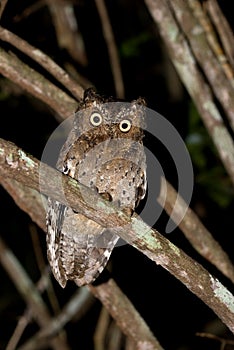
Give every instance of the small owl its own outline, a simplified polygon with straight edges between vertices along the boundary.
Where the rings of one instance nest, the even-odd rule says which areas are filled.
[[[105,199],[111,202],[131,216],[139,202],[144,197],[146,190],[146,159],[142,140],[144,135],[143,130],[145,123],[145,113],[144,100],[139,99],[130,103],[119,102],[104,98],[95,93],[94,89],[89,89],[84,92],[84,97],[74,118],[74,124],[60,153],[57,163],[57,169],[97,192]],[[62,287],[65,287],[67,280],[74,280],[78,286],[92,283],[102,271],[107,263],[111,253],[119,238],[111,229],[103,227],[78,212],[74,212],[71,208],[49,198],[47,216],[47,255],[53,274]]]

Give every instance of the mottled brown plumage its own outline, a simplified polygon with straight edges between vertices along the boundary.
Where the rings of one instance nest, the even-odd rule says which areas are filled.
[[[130,215],[134,210],[140,199],[144,197],[146,184],[146,165],[144,149],[142,143],[145,116],[144,101],[139,99],[130,103],[119,102],[104,98],[96,94],[93,89],[89,89],[85,92],[83,101],[75,116],[73,127],[60,153],[57,165],[58,170],[77,180],[101,194],[106,199],[110,201]],[[62,287],[66,286],[66,280],[74,280],[79,286],[93,282],[104,268],[117,241],[118,237],[109,229],[103,227],[79,213],[74,213],[72,209],[63,205],[49,198],[47,217],[47,254],[54,275]]]

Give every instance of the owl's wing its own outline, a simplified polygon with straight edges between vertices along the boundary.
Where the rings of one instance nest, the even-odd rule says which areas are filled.
[[[111,253],[119,237],[109,230],[102,227],[93,221],[88,219],[80,213],[75,213],[71,208],[67,207],[52,199],[48,199],[47,224],[47,256],[54,276],[61,286],[65,287],[67,280],[74,280],[79,286],[93,282],[102,271],[107,263]],[[76,153],[76,157],[72,158],[67,157],[69,151],[74,145],[74,141],[77,136],[72,129],[66,142],[62,148],[56,165],[57,169],[70,176],[74,177],[76,171],[79,163],[79,158],[78,153],[80,149]]]
[[[47,216],[47,223],[48,227],[47,244],[48,259],[55,277],[62,287],[65,287],[67,280],[74,280],[80,286],[93,282],[103,270],[118,239],[114,233],[102,227],[93,221],[78,213],[74,213],[72,209],[65,207],[57,202],[50,199],[50,207]]]
[[[48,197],[48,207],[46,219],[47,229],[47,234],[46,238],[47,244],[47,256],[53,273],[56,279],[63,288],[66,284],[65,272],[61,264],[59,257],[60,254],[59,251],[61,232],[64,217],[67,207],[56,201]]]

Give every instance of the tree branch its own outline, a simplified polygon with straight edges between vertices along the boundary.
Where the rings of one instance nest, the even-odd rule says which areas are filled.
[[[12,44],[37,62],[68,88],[77,98],[81,99],[82,89],[77,87],[76,83],[70,78],[67,73],[58,66],[46,55],[12,33],[0,27],[0,38]],[[197,235],[189,235],[189,230],[187,230],[187,237],[192,243],[199,253],[206,257],[213,263],[226,275],[233,280],[233,269],[227,257],[224,260],[225,253],[218,254],[214,248],[216,245],[211,244],[207,245],[209,243],[211,236],[207,237],[204,228],[200,230],[201,226],[197,217],[194,215],[193,226],[195,229],[199,228],[198,232],[202,232],[202,240],[197,240],[196,245],[194,240]],[[23,189],[18,188],[11,183],[7,183],[7,179],[2,179],[3,186],[8,187],[8,191],[13,195],[15,200],[25,195]],[[53,104],[64,118],[64,109],[61,111],[59,95],[53,95]],[[224,143],[223,139],[219,140],[217,136],[217,139],[220,143],[220,147],[225,153]],[[36,218],[40,213],[34,212],[36,213],[31,213],[37,223],[41,222],[40,217],[38,221]],[[225,129],[220,125],[220,133],[224,132],[224,140],[227,135]],[[221,257],[222,264],[218,263],[218,257]],[[181,229],[186,231],[185,226],[181,225],[180,224]],[[210,245],[211,249],[208,254],[207,250]],[[206,255],[202,253],[204,250],[205,245]],[[17,204],[22,208],[22,202]],[[13,67],[8,67],[10,72]],[[28,193],[27,196],[30,197],[31,193]],[[169,185],[168,190],[172,188]],[[29,91],[35,95],[33,91]],[[190,216],[189,222],[191,222],[191,218]],[[205,238],[207,242],[203,242]],[[50,91],[50,86],[47,87]],[[69,111],[69,106],[66,105]],[[167,204],[171,207],[170,203]],[[47,83],[46,79],[44,83]],[[31,191],[28,188],[27,191]],[[20,68],[20,64],[18,68]]]
[[[7,60],[8,54],[3,51],[3,56],[6,55],[5,66],[7,74],[13,81],[18,80],[20,85],[25,88],[36,97],[40,98],[60,114],[63,118],[74,112],[75,100],[71,103],[72,100],[60,90],[36,72],[26,66],[14,56],[10,56],[14,64]],[[184,220],[180,226],[182,230],[198,252],[208,259],[233,281],[233,267],[225,253],[220,250],[216,250],[218,246],[211,237],[206,234],[207,230],[203,229],[199,224],[199,220],[193,212],[193,221],[191,221],[191,215],[187,222],[190,222],[188,230],[183,224]],[[64,86],[68,85],[68,90],[74,93],[75,96],[80,98],[81,88],[74,86],[75,82],[69,78],[67,74],[46,55],[39,50],[33,47],[23,40],[6,30],[0,27],[0,38],[10,43],[25,53],[32,58],[42,66],[56,78],[62,82]],[[25,202],[23,197],[27,197],[26,202],[30,200],[31,204],[36,197],[35,192],[29,188],[25,188],[20,184],[16,184],[6,178],[1,179],[2,184],[12,196],[20,207],[24,210]],[[216,138],[219,143],[222,154],[229,167],[229,162],[225,155],[226,140],[230,138],[222,124],[219,127],[220,133],[224,132],[224,139],[219,139],[219,134]],[[28,213],[39,226],[44,221],[42,229],[45,229],[45,220],[41,221],[44,216],[44,212],[33,211],[33,204],[30,209],[27,205]],[[188,234],[191,228],[191,224],[197,232],[202,232],[199,239],[197,235]],[[46,85],[46,91],[42,90],[38,97],[38,81],[43,82],[43,89]],[[60,98],[62,93],[65,97],[64,104]],[[21,66],[25,67],[26,73],[22,74]],[[213,120],[218,128],[217,121]],[[170,199],[168,205],[171,206]],[[168,190],[172,187],[168,186]],[[231,147],[229,152],[232,152]],[[205,94],[199,94],[203,96]],[[1,70],[1,62],[0,67]]]
[[[31,58],[45,69],[55,78],[56,78],[59,83],[63,84],[66,89],[71,92],[78,101],[82,98],[83,94],[83,88],[76,83],[68,74],[68,73],[59,66],[47,55],[38,49],[34,47],[27,42],[11,32],[4,28],[0,27],[0,39],[4,41],[9,43]]]
[[[202,225],[196,215],[193,212],[188,219],[187,214],[181,223],[180,227],[194,247],[197,251],[211,262],[233,281],[233,267],[224,251],[222,251],[217,243],[212,238],[208,231]],[[58,66],[46,55],[12,33],[0,27],[0,38],[12,44],[37,62],[62,83],[78,98],[81,98],[82,89],[70,78],[67,73]],[[35,192],[29,188],[22,187],[21,184],[10,181],[6,178],[1,178],[2,184],[13,197],[19,206],[24,210],[26,201],[32,203],[35,199],[40,200],[43,198],[37,198]],[[65,103],[61,106],[60,94],[61,90],[54,86],[43,78],[44,83],[47,87],[47,95],[42,92],[45,95],[42,100],[53,107],[63,118],[67,115],[75,111],[69,106],[70,100],[65,99]],[[12,58],[17,68],[14,70],[12,65],[9,64],[6,68],[8,73],[13,81],[21,72],[20,67],[24,64],[13,56]],[[34,206],[30,208],[26,204],[29,216],[40,226],[44,217],[44,211],[40,212],[33,210]],[[220,144],[225,160],[225,147],[226,143],[224,141],[230,138],[222,124],[219,127],[220,133],[224,132],[224,138],[220,140],[217,135],[216,139]],[[29,91],[37,97],[37,88],[31,91],[31,86],[36,87],[38,79],[38,73],[31,70],[34,79],[33,84],[27,83],[26,89],[29,84]],[[172,207],[172,188],[169,184],[167,189],[170,193],[166,208]],[[189,234],[192,226],[196,232],[201,232],[201,235]],[[52,93],[52,100],[48,99]],[[42,228],[45,229],[45,221]],[[65,108],[68,110],[64,113]],[[21,86],[25,87],[23,83]],[[26,77],[30,80],[29,76]],[[216,122],[216,128],[218,123]],[[184,224],[186,220],[187,224]]]
[[[165,180],[161,182],[160,192],[158,196],[158,201],[164,208],[166,212],[170,215],[173,210],[178,217],[180,218],[181,212],[186,211],[186,213],[179,225],[181,230],[190,243],[198,253],[210,262],[215,266],[226,276],[234,283],[234,267],[228,256],[225,251],[221,248],[220,244],[215,240],[211,234],[202,223],[199,219],[197,215],[189,208],[187,204],[179,194],[175,190],[172,185]],[[177,206],[174,205],[176,199],[179,200]],[[164,200],[165,194],[166,192],[166,197]]]
[[[0,183],[11,196],[14,200],[17,205],[30,216],[30,217],[42,230],[46,232],[46,219],[45,204],[47,201],[46,197],[41,194],[37,191],[11,178],[9,178],[0,175]],[[44,206],[43,204],[44,201]]]
[[[7,4],[8,0],[0,0],[0,18],[1,18],[5,8]]]
[[[51,0],[46,0],[48,8],[49,8],[54,26],[56,33],[58,44],[61,49],[65,49],[69,52],[70,56],[83,66],[87,65],[87,56],[85,51],[85,47],[81,33],[79,30],[77,20],[74,9],[74,2],[67,0],[59,0],[55,1]]]
[[[120,226],[119,229],[114,228],[118,234],[157,263],[161,265],[179,279],[193,292],[211,307],[224,322],[233,332],[233,298],[227,290],[205,270],[157,232],[151,229],[138,218],[133,217],[131,222],[121,213],[83,186],[67,178],[49,167],[44,167],[45,171],[49,171],[50,178],[55,180],[55,184],[43,180],[41,184],[46,194],[62,202],[60,194],[61,177],[67,200],[74,209],[78,210],[99,223]],[[31,214],[32,219],[45,229],[45,217],[41,201],[37,200],[38,207],[42,209],[38,215],[32,203],[30,208],[27,208],[27,199],[22,194],[27,188],[29,197],[34,196],[38,198],[38,193],[34,190],[39,190],[39,162],[11,144],[7,144],[2,140],[0,144],[0,170],[5,177],[0,178],[6,189],[13,194],[16,201],[25,210]],[[73,113],[76,107],[76,101],[69,97],[63,92],[27,66],[15,57],[0,50],[0,72],[52,107],[63,118]],[[198,73],[195,69],[193,59],[188,60],[191,70],[186,71],[187,67],[180,61],[182,54],[176,63],[183,75],[184,80],[188,83],[188,88],[193,96],[199,97],[200,109],[205,115],[205,121],[217,145],[227,169],[233,175],[231,165],[234,158],[233,144],[229,142],[229,135],[222,124],[220,115],[213,102],[211,92],[200,75],[193,82],[193,73]],[[106,285],[102,285],[103,289],[95,289],[96,296],[109,308],[109,312],[113,313],[114,303],[114,296],[117,292],[113,290],[105,301]],[[87,205],[87,200],[91,203],[96,203],[96,210]],[[220,139],[216,126],[224,137]],[[14,189],[19,183],[19,193]],[[81,198],[85,192],[85,201]],[[129,331],[127,326],[124,331]],[[189,76],[191,81],[186,80]],[[122,317],[116,315],[113,317]],[[187,75],[188,71],[191,76]],[[193,83],[197,83],[194,87]]]
[[[124,334],[128,336],[134,342],[135,348],[140,350],[147,349],[151,350],[158,349],[162,349],[162,348],[152,335],[147,325],[143,322],[141,317],[139,313],[135,310],[133,306],[129,300],[122,292],[113,279],[111,279],[103,285],[96,286],[90,285],[89,288],[92,292],[102,303],[106,308],[113,318],[115,319],[117,324]],[[114,304],[118,307],[113,307]],[[116,292],[113,294],[113,290]],[[119,317],[119,314],[123,316]],[[126,323],[129,325],[126,327]]]
[[[199,64],[202,68],[217,98],[220,102],[228,117],[231,125],[234,131],[234,103],[233,94],[234,92],[233,87],[230,82],[226,77],[216,56],[210,47],[205,34],[202,28],[186,2],[179,0],[169,0],[170,4],[174,11],[174,14],[181,28],[185,34],[193,51],[194,56]]]
[[[36,159],[26,154],[20,149],[13,144],[0,139],[0,172],[5,176],[16,180],[59,201],[65,205],[69,204],[72,209],[81,213],[105,227],[111,227],[113,231],[152,260],[166,269],[184,284],[189,290],[195,294],[209,306],[223,321],[234,334],[234,298],[230,292],[216,279],[212,276],[200,265],[194,261],[181,250],[164,237],[144,223],[140,218],[135,215],[130,219],[123,213],[90,189],[44,164],[41,165],[40,178],[40,184],[39,179],[40,162]],[[101,294],[99,294],[99,298],[105,303]],[[65,193],[66,199],[62,194]]]
[[[234,81],[233,78],[233,70],[229,63],[224,51],[218,39],[214,29],[210,20],[201,4],[199,0],[189,0],[188,3],[194,15],[198,21],[201,26],[204,33],[203,36],[203,40],[207,40],[206,45],[210,44],[209,45],[214,54],[218,61],[216,64],[217,69],[218,63],[223,70],[227,78],[233,86]],[[224,28],[224,23],[228,23],[224,21],[224,17],[220,10],[219,12],[220,21],[218,24],[216,21],[216,27],[220,37],[222,43],[222,36],[220,36],[221,32],[218,30]],[[204,6],[208,7],[208,0]],[[215,1],[212,0],[213,5]],[[218,6],[216,2],[216,4],[218,10]]]
[[[192,98],[209,133],[216,147],[222,162],[233,183],[234,183],[234,143],[226,127],[225,126],[220,113],[213,99],[212,91],[198,68],[195,58],[182,31],[174,17],[174,13],[165,0],[144,0],[153,18],[159,29],[161,35],[167,47],[171,59],[178,73],[188,92]],[[233,95],[233,90],[230,91],[230,86],[228,86],[228,91],[227,98],[229,111],[231,116],[234,116]],[[219,89],[222,89],[221,81],[219,81]],[[232,100],[231,104],[232,106],[229,105],[230,100]],[[224,87],[225,87],[227,83],[226,81]]]
[[[0,237],[0,261],[6,271],[11,278],[19,292],[25,301],[29,306],[32,312],[34,318],[38,323],[42,327],[46,327],[51,319],[49,312],[39,293],[27,274],[16,258],[12,253],[7,247]],[[55,338],[51,340],[51,344],[53,347],[53,349],[59,350],[63,350],[68,349],[66,342],[62,340],[58,335]]]
[[[84,287],[77,290],[66,305],[63,308],[60,313],[56,317],[52,318],[48,324],[39,331],[36,335],[31,338],[24,344],[17,349],[20,350],[27,350],[42,349],[48,347],[48,341],[56,335],[75,315],[77,320],[82,316],[85,308],[89,307],[90,303],[93,302],[94,297],[92,295],[86,287]]]
[[[41,187],[45,195],[53,197],[56,192],[57,200],[61,200],[61,185],[60,181],[62,176],[62,181],[66,187],[65,194],[68,190],[69,195],[65,197],[71,205],[74,210],[74,205],[77,211],[76,201],[75,197],[79,192],[79,196],[83,203],[86,203],[87,210],[86,214],[95,217],[95,208],[92,209],[93,214],[89,213],[90,208],[88,203],[96,203],[107,213],[106,218],[108,218],[108,213],[112,215],[115,209],[110,207],[108,211],[102,198],[97,197],[92,191],[84,186],[79,187],[73,179],[70,179],[57,171],[44,164],[39,175],[40,167],[40,162],[34,158],[26,154],[11,143],[5,141],[0,138],[0,174],[14,178],[19,182],[25,186],[29,186],[33,189],[39,191]],[[107,284],[100,285],[96,291],[95,294],[105,305],[108,296],[108,300],[112,300],[111,305],[107,305],[108,311],[116,317],[118,324],[123,326],[122,330],[126,335],[130,337],[135,341],[136,334],[138,334],[136,341],[143,344],[146,342],[150,349],[156,349],[161,350],[161,347],[143,320],[138,313],[130,303],[127,304],[126,298],[114,282],[105,292]],[[125,299],[125,307],[128,307],[128,319],[123,319],[123,315],[118,312],[118,307]],[[122,223],[118,219],[118,214],[114,214],[117,222]],[[102,224],[105,225],[105,218],[102,218]],[[133,318],[136,323],[131,327]],[[39,226],[43,227],[45,218],[43,218],[43,223]],[[68,184],[71,180],[72,186]],[[10,168],[13,172],[9,173]],[[71,198],[73,203],[69,202]],[[39,176],[41,176],[39,184]],[[126,328],[126,321],[128,326]]]
[[[102,0],[95,0],[96,6],[101,20],[103,33],[107,46],[109,54],[110,63],[114,80],[115,88],[116,92],[116,96],[120,98],[124,98],[124,85],[121,68],[119,57],[111,24],[109,19],[107,10],[105,4],[106,3]]]
[[[234,40],[233,33],[228,22],[226,18],[223,14],[221,10],[217,1],[218,0],[208,0],[208,1],[204,3],[204,5],[208,11],[211,18],[216,27],[218,34],[219,32],[219,37],[223,45],[226,54],[232,66],[233,69],[234,65]]]
[[[70,116],[76,110],[77,106],[77,102],[60,89],[54,85],[46,79],[40,74],[25,64],[14,55],[5,51],[0,48],[0,73],[40,100],[44,102],[56,112],[63,118]]]

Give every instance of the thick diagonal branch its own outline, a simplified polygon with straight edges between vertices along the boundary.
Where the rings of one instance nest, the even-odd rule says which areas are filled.
[[[57,87],[39,74],[27,66],[16,57],[8,54],[4,51],[0,51],[0,71],[22,87],[54,109],[63,119],[75,111],[76,100],[73,100]],[[233,267],[227,256],[217,244],[212,237],[202,225],[194,213],[188,217],[187,214],[179,226],[197,251],[217,267],[223,273],[233,281],[234,277]],[[35,48],[5,29],[0,28],[0,38],[10,43],[25,53],[37,62],[43,67],[59,81],[67,87],[78,99],[83,89],[79,86],[76,87],[74,81],[44,53]],[[213,118],[218,111],[212,107],[212,102],[207,98],[212,97],[206,94],[207,89],[200,83],[197,89],[199,98],[202,98],[210,108],[206,108],[202,110],[205,118],[208,124],[213,138],[219,150],[225,165],[232,175],[234,147],[230,141],[230,137],[220,118],[218,123],[217,118]],[[35,210],[33,205],[27,211],[28,203],[27,198],[32,198],[36,196],[32,189],[23,187],[21,185],[2,177],[1,182],[20,207],[27,212],[38,225],[45,227],[45,217],[43,207],[41,211]],[[170,186],[167,186],[168,200],[168,205],[171,207],[172,196],[169,194],[173,192]],[[196,78],[196,74],[191,74],[191,76]],[[36,198],[37,201],[41,201],[41,198]],[[166,204],[166,211],[168,206]],[[196,86],[196,84],[191,85]]]
[[[182,29],[176,20],[173,12],[167,1],[163,0],[145,0],[147,7],[159,29],[161,36],[167,47],[168,53],[181,79],[194,102],[213,141],[217,149],[222,162],[233,183],[234,183],[234,144],[231,136],[223,121],[221,114],[214,100],[211,87],[208,84],[206,78],[202,75],[195,58]],[[225,109],[232,120],[234,120],[233,90],[229,82],[226,82],[224,78],[218,80],[215,67],[217,66],[213,66],[210,73],[213,71],[213,80],[210,79],[211,84],[213,83],[215,88],[222,92],[222,102],[224,105],[224,94],[226,93],[226,104]],[[209,64],[209,59],[203,57],[204,63]],[[200,53],[206,51],[206,49],[200,48]],[[186,8],[186,2],[183,2]],[[183,10],[178,13],[182,14]],[[205,72],[208,75],[207,69]]]
[[[12,81],[31,94],[35,97],[42,101],[50,107],[59,115],[64,118],[69,116],[75,111],[77,107],[77,103],[74,99],[70,97],[63,91],[57,87],[36,71],[31,68],[20,60],[16,56],[9,53],[0,48],[0,73]]]
[[[215,278],[208,273],[202,266],[193,260],[159,233],[148,226],[141,219],[135,215],[130,219],[122,212],[109,203],[104,200],[97,194],[73,179],[69,178],[50,167],[44,164],[40,164],[38,160],[26,154],[20,149],[13,144],[0,139],[0,172],[7,177],[12,178],[23,184],[54,198],[64,204],[68,204],[73,210],[78,211],[89,218],[106,227],[111,227],[117,234],[152,260],[159,264],[181,281],[189,290],[195,294],[209,306],[223,321],[234,334],[234,298],[230,292]]]
[[[79,208],[83,205],[87,207],[84,211],[88,217],[95,219],[96,208],[90,208],[88,202],[98,206],[100,210],[108,210],[108,203],[98,196],[89,189],[55,170],[44,164],[40,164],[38,160],[28,155],[11,143],[0,139],[0,174],[5,177],[4,181],[4,186],[12,192],[14,190],[10,185],[11,181],[19,183],[20,190],[22,191],[25,185],[27,189],[26,193],[34,193],[35,190],[42,191],[45,195],[53,197],[65,204],[69,203],[74,210],[82,212]],[[156,339],[143,319],[113,280],[109,281],[91,289],[92,293],[104,304],[123,332],[135,342],[136,348],[141,349],[144,343],[147,349],[158,350],[162,350],[161,346]],[[45,229],[45,215],[43,215],[43,196],[41,199],[37,198],[34,209],[30,208],[31,215],[32,219],[35,219],[41,228]],[[114,216],[114,221],[112,225],[117,221],[121,224],[121,219],[119,219],[114,207],[109,207],[109,214]],[[118,310],[121,305],[127,312],[124,314]],[[29,344],[25,344],[25,349],[31,349],[31,341]],[[61,184],[66,196],[62,196]],[[44,337],[44,331],[37,336]],[[78,194],[79,199],[76,206],[76,199],[75,199]],[[100,221],[105,225],[105,218]],[[25,207],[24,198],[21,202]],[[106,212],[106,219],[108,219],[108,212]],[[16,196],[17,203],[20,200]],[[89,214],[89,207],[91,211]]]

